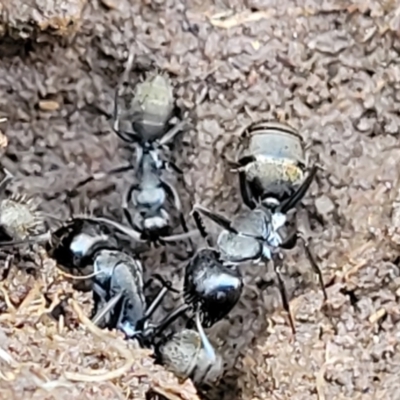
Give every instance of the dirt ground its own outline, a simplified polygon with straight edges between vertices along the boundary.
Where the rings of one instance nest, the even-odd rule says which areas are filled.
[[[1,127],[10,143],[0,163],[17,177],[10,190],[37,196],[43,210],[63,218],[68,215],[64,191],[89,174],[122,164],[128,157],[105,115],[112,112],[114,90],[126,63],[128,51],[132,48],[141,65],[152,64],[171,75],[179,102],[188,112],[194,127],[182,136],[174,151],[177,163],[186,173],[179,187],[187,212],[194,201],[233,216],[241,207],[237,181],[221,158],[222,152],[232,157],[240,133],[247,123],[262,118],[284,120],[300,130],[311,152],[323,166],[305,201],[312,214],[313,245],[328,288],[329,304],[325,304],[301,247],[287,254],[286,280],[298,334],[293,340],[272,272],[261,266],[249,266],[244,270],[246,286],[241,302],[226,319],[208,331],[226,360],[227,372],[221,384],[204,395],[208,399],[322,399],[398,399],[400,395],[400,318],[399,295],[400,197],[398,127],[400,123],[400,1],[295,0],[143,1],[116,0],[61,2],[33,2],[30,10],[3,0],[1,8],[5,38],[0,42],[0,116],[9,118]],[[74,202],[75,211],[91,209],[117,216],[123,187],[129,180],[129,174],[92,184]],[[182,260],[177,260],[170,246],[167,266],[155,251],[146,256],[143,263],[149,273],[156,270],[178,282]],[[3,320],[3,332],[14,344],[7,347],[17,360],[29,360]],[[43,363],[58,371],[56,350],[51,350]],[[111,395],[97,398],[122,398],[121,393],[114,395],[107,382],[95,387]],[[123,392],[129,398],[145,398],[143,392]],[[259,276],[267,283],[260,288],[256,280]],[[82,382],[72,389],[82,394]],[[218,231],[212,224],[206,224],[215,235]],[[68,340],[78,340],[70,330]],[[175,394],[175,399],[194,398]],[[85,337],[89,347],[91,334]],[[29,291],[15,284],[25,294]]]

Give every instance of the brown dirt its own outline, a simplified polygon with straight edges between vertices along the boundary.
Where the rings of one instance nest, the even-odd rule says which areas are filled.
[[[50,36],[66,37],[71,36],[77,32],[81,25],[82,19],[82,13],[87,0],[74,0],[70,1],[58,0],[34,0],[23,2],[16,2],[5,0],[0,3],[0,36],[8,36],[15,40],[34,39],[41,42],[47,41]]]
[[[223,383],[207,396],[214,399],[395,399],[399,397],[400,281],[398,261],[400,188],[397,167],[400,154],[398,143],[400,57],[400,1],[287,1],[148,1],[136,2],[107,0],[89,2],[83,12],[80,31],[67,42],[9,42],[0,48],[0,117],[7,116],[9,121],[1,127],[8,137],[9,145],[1,163],[19,178],[12,186],[13,191],[23,190],[42,199],[42,208],[61,217],[68,215],[63,192],[86,174],[119,165],[127,156],[101,110],[111,113],[113,93],[132,45],[138,60],[145,64],[150,60],[173,77],[179,102],[189,110],[195,126],[176,146],[177,162],[185,171],[185,190],[179,185],[188,211],[190,200],[232,215],[241,207],[236,180],[221,160],[221,152],[231,156],[241,130],[249,121],[261,118],[278,118],[298,128],[325,169],[312,187],[306,202],[313,211],[314,246],[327,283],[330,306],[323,306],[321,294],[301,248],[288,254],[286,275],[298,332],[294,342],[290,337],[290,329],[282,312],[279,294],[274,284],[261,292],[254,283],[257,275],[270,282],[274,274],[259,265],[245,268],[246,289],[241,301],[228,318],[212,328],[210,334],[218,343],[227,363],[227,375]],[[87,207],[118,215],[120,193],[130,176],[122,176],[91,185],[74,204],[81,211]],[[179,276],[173,256],[162,266],[158,254],[153,253],[143,260],[148,271],[156,268],[175,279]],[[55,353],[49,351],[45,364],[60,372]],[[19,363],[30,359],[13,350],[15,345],[9,350]],[[5,317],[5,335],[18,344]],[[17,381],[32,387],[35,378],[26,376]],[[90,356],[84,353],[80,359],[82,369]],[[69,340],[78,340],[75,332],[67,332]],[[96,346],[88,332],[87,347]]]

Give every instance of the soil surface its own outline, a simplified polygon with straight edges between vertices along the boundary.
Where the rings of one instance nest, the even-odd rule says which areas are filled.
[[[111,128],[114,91],[124,70],[129,51],[133,51],[137,63],[129,78],[132,85],[141,70],[165,70],[173,81],[177,100],[193,127],[178,140],[173,150],[174,160],[184,172],[184,180],[176,182],[187,213],[194,202],[232,216],[242,207],[237,180],[221,156],[233,157],[240,133],[247,124],[260,118],[285,121],[300,131],[308,146],[310,155],[323,167],[304,202],[309,210],[312,232],[312,244],[325,278],[329,299],[326,305],[301,246],[286,254],[285,279],[298,332],[293,339],[272,272],[264,266],[250,265],[243,269],[246,286],[241,300],[229,316],[208,331],[226,361],[226,375],[220,385],[202,395],[210,399],[398,399],[400,395],[400,305],[400,277],[399,264],[400,228],[399,135],[400,115],[400,1],[281,0],[157,1],[97,0],[88,2],[53,2],[54,11],[32,2],[33,18],[17,7],[7,10],[7,1],[2,6],[4,40],[0,44],[0,116],[9,118],[0,127],[10,141],[0,163],[16,177],[8,189],[36,196],[43,210],[63,219],[69,215],[65,192],[86,175],[124,164],[130,155]],[[72,202],[75,213],[89,210],[120,218],[121,195],[130,178],[129,173],[88,184]],[[178,245],[146,253],[143,259],[147,274],[157,271],[180,286],[182,258]],[[48,351],[49,365],[56,365],[57,351]],[[24,18],[34,21],[30,30],[26,31]],[[13,346],[8,348],[16,358],[23,358]],[[169,310],[174,302],[170,297],[162,312]],[[209,230],[216,235],[219,229],[207,222]],[[61,18],[73,20],[73,29],[65,29],[70,25]],[[52,22],[59,11],[61,20],[58,25]],[[19,24],[26,34],[18,36]],[[6,34],[10,23],[14,34]],[[16,285],[25,294],[30,290]]]

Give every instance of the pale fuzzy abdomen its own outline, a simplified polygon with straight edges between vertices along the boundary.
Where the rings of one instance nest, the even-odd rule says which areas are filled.
[[[31,199],[27,199],[23,197],[14,197],[1,201],[0,206],[0,223],[5,229],[8,234],[12,236],[13,239],[18,240],[22,240],[33,234],[38,234],[43,228],[43,221],[35,205],[33,204]]]
[[[193,369],[196,355],[200,351],[202,344],[199,336],[194,331],[188,330],[184,330],[173,335],[172,338],[161,346],[160,350],[162,361],[165,367],[175,374],[178,378],[183,379],[189,377],[192,369]]]
[[[186,329],[173,335],[173,337],[161,347],[160,352],[162,356],[162,361],[164,365],[180,379],[184,379],[190,377],[194,382],[198,383],[215,382],[221,375],[223,371],[223,361],[220,355],[217,354],[217,359],[211,361],[202,347],[202,343],[199,334],[195,331]]]
[[[165,77],[161,75],[155,75],[137,86],[136,94],[134,100],[134,104],[136,103],[148,118],[156,118],[160,121],[163,121],[167,120],[171,113],[174,105],[174,100],[172,87],[169,80]]]
[[[152,141],[163,136],[165,125],[171,117],[174,105],[174,101],[172,88],[168,79],[160,75],[155,75],[137,86],[136,93],[131,105],[131,109],[134,115],[134,124],[135,128],[142,132],[145,136],[147,140]]]

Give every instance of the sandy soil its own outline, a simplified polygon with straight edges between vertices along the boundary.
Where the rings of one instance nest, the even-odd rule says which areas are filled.
[[[313,244],[328,287],[329,303],[326,307],[301,247],[287,255],[286,283],[290,293],[298,333],[293,341],[272,273],[261,265],[245,268],[246,286],[242,300],[229,317],[210,330],[210,336],[217,341],[227,364],[227,374],[220,386],[205,394],[209,399],[399,399],[400,281],[398,261],[400,192],[397,166],[400,155],[398,143],[400,60],[400,3],[396,1],[283,0],[247,1],[102,1],[70,3],[73,10],[56,1],[61,11],[45,10],[32,1],[32,10],[40,10],[27,34],[19,34],[25,27],[26,14],[4,1],[1,8],[4,34],[11,25],[13,33],[0,43],[0,115],[9,118],[1,127],[10,142],[1,164],[17,176],[10,191],[23,191],[38,198],[43,209],[64,218],[67,214],[65,190],[88,174],[120,165],[129,155],[111,129],[106,115],[112,111],[113,92],[132,48],[141,66],[151,65],[171,74],[179,104],[185,108],[194,127],[179,140],[174,149],[177,164],[186,172],[179,186],[187,212],[194,201],[232,216],[241,206],[237,181],[220,157],[222,153],[232,157],[241,131],[249,122],[261,118],[276,118],[299,129],[310,149],[324,167],[305,201],[312,213]],[[118,216],[122,189],[130,177],[125,175],[89,185],[73,203],[76,211],[91,209]],[[156,269],[177,282],[180,276],[174,248],[168,248],[168,264],[159,257],[162,251],[147,254],[143,261],[149,273]],[[73,20],[73,29],[64,30],[68,23],[53,24],[57,11],[62,21]],[[262,290],[256,284],[259,277],[270,284]],[[215,235],[219,231],[212,225],[207,225]]]

